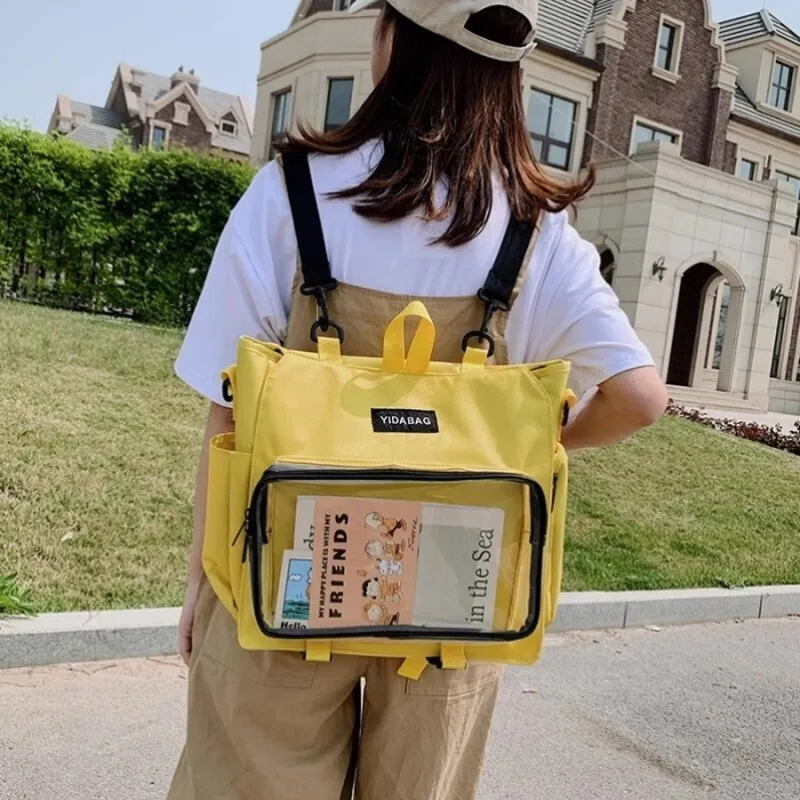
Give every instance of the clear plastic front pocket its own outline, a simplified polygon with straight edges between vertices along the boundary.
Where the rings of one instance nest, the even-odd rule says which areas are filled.
[[[513,641],[527,637],[539,626],[542,610],[542,583],[548,508],[540,485],[523,475],[474,471],[440,471],[377,466],[342,467],[285,463],[267,469],[253,492],[248,516],[246,549],[254,614],[260,630],[269,637],[289,639],[385,638],[410,640]]]

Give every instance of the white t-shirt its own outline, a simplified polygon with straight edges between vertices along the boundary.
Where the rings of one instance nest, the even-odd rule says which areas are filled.
[[[297,246],[288,200],[280,171],[274,162],[261,170],[233,211],[220,240],[175,367],[178,377],[211,400],[222,405],[220,372],[236,360],[238,339],[244,335],[271,341],[282,341],[286,331],[297,260]],[[600,273],[598,252],[569,225],[566,213],[545,215],[523,287],[509,317],[506,339],[512,363],[567,359],[573,363],[571,386],[578,396],[620,372],[654,363],[633,330],[616,297]],[[511,215],[507,199],[498,187],[488,225],[476,239],[458,248],[429,244],[446,230],[447,223],[426,222],[415,216],[388,223],[369,221],[352,211],[352,201],[329,198],[328,193],[360,183],[380,158],[380,145],[371,144],[343,156],[312,156],[310,164],[334,278],[346,283],[397,294],[446,297],[474,295],[482,287],[496,257]]]

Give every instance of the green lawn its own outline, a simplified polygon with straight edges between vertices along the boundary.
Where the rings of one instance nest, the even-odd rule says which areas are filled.
[[[0,610],[23,610],[31,600],[40,611],[180,604],[188,538],[193,478],[206,404],[172,377],[171,366],[181,339],[179,332],[0,302],[0,504]],[[798,541],[800,459],[669,418],[620,448],[584,454],[574,459],[566,580],[567,589],[620,589],[800,582],[800,547]],[[1,577],[17,572],[16,584]]]

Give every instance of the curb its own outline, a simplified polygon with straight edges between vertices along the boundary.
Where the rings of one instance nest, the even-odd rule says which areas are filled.
[[[45,614],[35,618],[14,618],[0,621],[0,669],[41,666],[62,663],[175,655],[180,608],[153,609]],[[800,585],[752,587],[738,590],[714,589],[614,592],[562,593],[556,622],[548,631],[555,633],[592,630],[638,628],[653,625],[665,626],[729,621],[743,619],[777,618],[800,615]]]

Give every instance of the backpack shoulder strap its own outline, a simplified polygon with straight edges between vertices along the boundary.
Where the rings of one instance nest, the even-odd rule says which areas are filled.
[[[533,224],[516,220],[512,216],[495,262],[479,295],[484,302],[494,306],[494,310],[508,311],[510,307],[516,285],[525,263],[535,228]]]
[[[328,293],[336,289],[339,283],[332,276],[319,210],[307,153],[292,153],[282,155],[283,172],[296,235],[303,279],[300,291],[303,295],[316,297],[320,317],[311,328],[311,340],[317,343],[319,332],[327,333],[332,329],[340,341],[344,340],[344,330],[329,316]]]
[[[496,313],[509,311],[513,302],[518,282],[526,262],[537,227],[531,223],[518,221],[512,216],[504,236],[498,255],[484,285],[478,293],[478,297],[485,303],[485,312],[481,328],[467,333],[462,342],[462,349],[466,352],[473,340],[488,346],[488,357],[491,358],[495,353],[497,343],[496,338],[490,331],[490,326]]]
[[[292,153],[282,155],[284,175],[298,246],[304,282],[303,293],[312,294],[314,289],[321,287],[327,290],[335,288],[336,284],[332,277],[322,226],[307,153]]]

